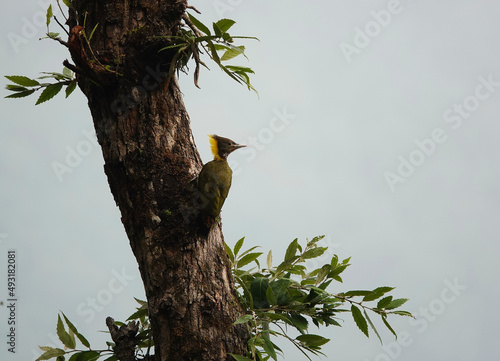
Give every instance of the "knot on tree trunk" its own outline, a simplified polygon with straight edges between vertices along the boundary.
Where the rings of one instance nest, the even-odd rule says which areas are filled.
[[[130,322],[119,327],[115,324],[114,318],[108,317],[106,319],[106,324],[110,332],[111,337],[115,344],[114,351],[116,355],[120,361],[136,361],[135,354],[135,337],[138,331],[139,327],[139,323],[134,321]]]

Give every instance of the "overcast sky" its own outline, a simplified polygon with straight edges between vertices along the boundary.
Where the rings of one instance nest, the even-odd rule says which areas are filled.
[[[259,245],[279,256],[294,237],[304,241],[318,235],[326,235],[322,244],[330,247],[324,262],[335,252],[341,258],[352,256],[352,266],[344,272],[344,284],[335,284],[331,292],[395,285],[394,295],[411,299],[404,307],[415,314],[418,319],[392,318],[394,328],[400,335],[398,342],[380,325],[383,347],[374,335],[367,340],[346,313],[342,328],[310,329],[332,340],[324,349],[329,358],[357,361],[491,360],[498,356],[498,320],[495,301],[500,297],[497,277],[500,225],[500,141],[500,97],[499,2],[445,1],[328,1],[198,0],[190,3],[202,11],[201,19],[208,22],[224,17],[235,19],[234,34],[257,36],[261,42],[246,42],[249,61],[240,63],[256,70],[252,79],[260,97],[233,82],[214,66],[200,72],[201,91],[193,86],[191,74],[180,79],[197,146],[205,162],[211,160],[207,134],[215,133],[249,145],[250,150],[236,152],[229,157],[235,173],[232,188],[222,213],[225,240],[231,245],[245,235],[247,247]],[[0,359],[31,361],[37,346],[53,344],[58,311],[63,311],[96,348],[104,348],[105,316],[123,319],[133,312],[135,297],[144,298],[142,283],[105,176],[101,151],[93,137],[92,123],[85,97],[77,91],[66,101],[61,93],[53,101],[34,107],[35,97],[16,100],[3,99],[7,91],[1,93],[0,144],[0,302]],[[44,18],[48,1],[21,1],[11,3],[0,15],[1,74],[37,76],[40,71],[61,71],[68,52],[55,42],[37,40],[44,35]],[[6,352],[8,321],[6,285],[8,250],[15,250],[17,263],[16,354]],[[293,347],[285,346],[286,361],[306,360]],[[73,171],[58,175],[53,168],[54,161],[68,166]]]

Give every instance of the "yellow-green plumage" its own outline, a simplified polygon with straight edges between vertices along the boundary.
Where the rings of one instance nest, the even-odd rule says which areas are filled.
[[[227,162],[227,157],[231,152],[245,146],[236,144],[235,142],[227,138],[220,137],[216,135],[209,135],[212,152],[214,156],[214,160],[207,163],[203,166],[198,178],[198,188],[200,192],[201,202],[201,209],[204,214],[211,217],[217,217],[220,213],[222,207],[230,189],[232,180],[232,171]]]

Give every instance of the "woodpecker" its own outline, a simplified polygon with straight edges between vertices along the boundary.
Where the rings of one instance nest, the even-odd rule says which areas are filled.
[[[209,135],[209,139],[214,159],[204,165],[198,177],[198,188],[201,198],[201,210],[204,215],[215,218],[219,215],[230,188],[232,180],[232,171],[228,164],[227,159],[228,155],[235,150],[247,146],[245,145],[240,145],[229,139],[215,135]]]

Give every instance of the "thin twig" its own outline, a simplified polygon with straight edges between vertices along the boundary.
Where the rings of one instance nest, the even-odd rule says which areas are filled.
[[[188,26],[194,33],[197,37],[200,37],[205,36],[201,32],[192,22],[186,14],[184,14],[183,13],[182,18]]]
[[[55,20],[61,28],[65,31],[68,36],[70,35],[69,33],[64,27],[58,20],[56,17],[57,16],[53,16]]]
[[[66,47],[68,47],[68,43],[60,38],[61,37],[49,37],[51,36],[47,37],[53,40],[58,41],[58,42]]]
[[[200,14],[202,13],[193,6],[189,5],[188,4],[187,8],[194,10],[196,13]]]
[[[68,20],[69,19],[65,17],[67,16],[65,16],[63,11],[60,5],[59,0],[57,0],[57,4],[61,13],[67,22]]]
[[[287,339],[296,347],[310,360],[312,359],[307,354],[295,340],[288,336],[281,326],[279,324],[275,323],[276,326],[281,329],[282,333],[282,337],[283,336]]]

